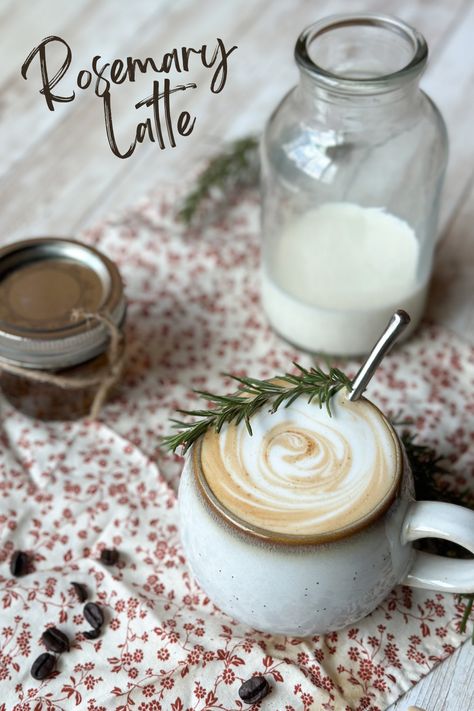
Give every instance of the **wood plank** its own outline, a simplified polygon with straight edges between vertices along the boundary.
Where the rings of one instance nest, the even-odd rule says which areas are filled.
[[[21,160],[33,159],[32,150],[35,145],[48,141],[47,151],[50,155],[50,162],[56,162],[60,157],[60,147],[56,144],[54,131],[67,115],[72,114],[85,97],[76,89],[77,96],[74,102],[57,105],[54,112],[49,111],[43,98],[38,93],[41,86],[37,61],[30,67],[27,82],[20,76],[20,67],[32,49],[45,36],[54,32],[67,41],[73,53],[73,60],[70,68],[58,87],[61,93],[70,94],[74,89],[74,78],[80,69],[89,67],[93,55],[99,54],[108,59],[127,52],[134,41],[148,26],[165,19],[167,10],[170,6],[169,0],[141,0],[134,11],[132,21],[127,13],[117,11],[117,4],[110,0],[97,3],[93,0],[75,4],[68,3],[67,7],[75,7],[76,11],[72,17],[65,13],[66,4],[54,0],[36,30],[29,18],[25,25],[29,31],[24,35],[22,24],[21,33],[13,32],[13,37],[22,37],[16,46],[14,71],[4,86],[0,86],[1,96],[0,133],[3,143],[0,176],[7,174],[15,163]],[[50,67],[60,67],[64,54],[57,52],[57,65],[51,62]],[[80,136],[81,128],[80,120],[71,130]],[[104,33],[102,28],[113,25],[115,31]],[[88,159],[92,161],[98,159],[92,153]],[[98,115],[97,124],[102,119]]]
[[[470,641],[466,643],[441,664],[436,667],[434,671],[427,675],[386,711],[406,711],[409,705],[416,705],[427,711],[469,711],[473,710],[474,686],[474,649]]]
[[[121,161],[111,154],[105,138],[101,102],[88,93],[72,112],[68,112],[54,130],[55,161],[49,160],[51,145],[46,141],[34,145],[25,159],[16,164],[0,182],[5,207],[2,213],[4,239],[12,239],[28,230],[28,225],[34,224],[37,232],[51,231],[57,233],[66,232],[103,188],[113,183],[118,173],[123,170],[126,175],[144,147],[140,146],[130,159]],[[166,25],[151,28],[147,38],[132,53],[139,57],[155,56],[157,47],[170,47],[188,43],[198,47],[205,41],[215,44],[215,33],[209,30],[207,18],[198,5],[181,3],[173,6]],[[228,11],[228,6],[220,3],[214,14],[218,34],[230,45],[255,17],[256,5],[248,6],[248,14],[241,12],[238,18]],[[124,87],[123,95],[119,97],[123,105],[128,102],[127,109],[115,112],[117,132],[123,144],[126,136],[129,141],[138,119],[130,107],[130,91],[138,92],[138,96],[149,93],[151,80],[148,75],[131,87]],[[28,215],[18,208],[17,194],[37,196]],[[184,159],[187,152],[187,146],[184,142],[174,151]],[[191,73],[190,80],[209,75],[209,69]],[[196,93],[209,91],[202,81]],[[152,144],[155,165],[160,152]],[[177,97],[176,105],[190,101],[186,98]],[[222,104],[225,99],[224,93],[214,98]],[[87,164],[87,168],[83,173],[77,168]],[[192,139],[199,142],[199,130]],[[191,30],[183,30],[187,21]],[[182,83],[182,75],[177,77]],[[67,204],[67,214],[63,211]]]
[[[246,57],[246,61],[237,63],[232,69],[228,86],[217,116],[213,110],[208,96],[196,101],[200,115],[206,124],[199,136],[199,141],[189,142],[185,161],[178,156],[168,154],[157,157],[153,146],[145,147],[139,157],[130,165],[126,180],[117,179],[113,189],[107,188],[96,202],[92,210],[80,217],[74,228],[90,225],[115,207],[136,199],[150,187],[150,180],[143,166],[149,161],[158,162],[160,178],[170,182],[192,172],[194,166],[208,155],[214,153],[222,142],[249,133],[259,133],[270,113],[281,98],[298,79],[298,73],[293,60],[293,50],[296,38],[301,30],[316,19],[330,13],[353,11],[353,5],[347,0],[319,2],[317,12],[312,2],[293,3],[289,8],[279,3],[277,15],[274,6],[258,18],[245,36],[239,42],[239,52]],[[465,1],[460,0],[448,5],[441,0],[430,4],[430,13],[426,9],[426,2],[419,0],[403,4],[398,10],[402,18],[418,26],[426,35],[431,47],[435,53],[440,50],[446,37],[446,30],[464,9]],[[382,0],[373,0],[366,3],[366,9],[372,11],[387,11],[386,2]],[[248,82],[248,66],[252,66],[252,88],[250,94]],[[272,39],[278,35],[278,43]],[[256,46],[260,51],[256,56]]]
[[[471,190],[466,194],[462,205],[451,222],[447,233],[439,248],[436,258],[432,288],[430,296],[428,315],[435,321],[451,329],[460,336],[474,345],[474,236],[473,232],[474,216],[474,180],[471,180]]]
[[[472,128],[474,116],[474,41],[474,3],[468,3],[459,21],[449,36],[441,53],[436,54],[423,80],[423,86],[441,110],[447,125],[450,144],[450,155],[442,201],[440,220],[440,232],[444,233],[464,196],[464,191],[473,174],[474,164],[474,143],[472,139]]]
[[[463,338],[474,344],[474,236],[472,230],[474,214],[473,206],[474,192],[474,146],[471,135],[474,112],[473,88],[474,84],[474,5],[470,4],[463,19],[450,36],[444,51],[435,63],[433,76],[428,78],[428,86],[446,118],[450,140],[450,158],[442,204],[441,218],[442,240],[436,255],[432,288],[429,302],[428,317],[450,328]]]
[[[20,72],[21,65],[30,51],[43,38],[50,35],[58,34],[65,29],[77,25],[81,26],[85,15],[91,16],[95,14],[93,7],[94,0],[66,3],[59,0],[36,0],[30,3],[15,1],[1,4],[0,24],[2,36],[2,71],[0,81],[0,90],[3,90],[3,84],[9,81],[13,75]]]

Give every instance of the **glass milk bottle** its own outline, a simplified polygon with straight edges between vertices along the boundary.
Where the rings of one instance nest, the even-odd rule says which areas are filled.
[[[432,266],[440,195],[447,158],[447,134],[441,115],[428,96],[417,85],[427,60],[427,43],[415,29],[390,16],[368,15],[335,15],[313,24],[300,35],[294,53],[300,72],[300,83],[285,96],[268,121],[262,141],[263,221],[262,295],[265,312],[276,331],[295,345],[309,351],[343,355],[357,355],[368,351],[396,308],[404,308],[413,318],[409,331],[414,329],[422,316]]]

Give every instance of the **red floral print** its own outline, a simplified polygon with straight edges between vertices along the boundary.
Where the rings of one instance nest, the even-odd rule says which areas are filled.
[[[204,231],[184,228],[173,219],[177,196],[172,190],[143,200],[133,209],[88,231],[82,238],[99,247],[120,265],[130,302],[127,329],[130,347],[128,371],[119,395],[105,408],[100,422],[44,423],[29,420],[1,401],[0,496],[0,711],[36,711],[78,708],[88,711],[243,711],[238,690],[243,681],[255,674],[266,675],[272,690],[260,707],[263,711],[380,711],[456,649],[465,637],[458,632],[463,606],[456,597],[398,586],[374,613],[349,629],[305,639],[274,637],[246,628],[219,611],[191,577],[180,546],[175,495],[182,459],[159,449],[160,436],[169,431],[169,418],[177,408],[195,407],[197,400],[192,388],[221,391],[231,386],[222,371],[265,377],[288,370],[293,359],[308,367],[312,359],[284,342],[269,329],[260,306],[258,278],[259,254],[258,200],[254,195],[244,196]],[[421,439],[437,447],[449,461],[455,476],[449,483],[462,489],[472,484],[474,435],[465,424],[474,414],[474,350],[447,332],[426,323],[416,337],[387,356],[371,385],[370,396],[385,410],[413,417]],[[71,651],[60,656],[56,676],[39,683],[30,676],[31,663],[41,651],[40,634],[50,624],[64,630],[71,639]],[[106,621],[100,638],[88,640],[81,634],[87,626],[70,582],[84,582],[105,611]],[[35,571],[22,578],[11,578],[7,561],[16,548],[29,551]],[[99,559],[101,549],[114,546],[120,551],[120,565],[106,568]],[[356,373],[358,362],[344,363],[348,375]]]

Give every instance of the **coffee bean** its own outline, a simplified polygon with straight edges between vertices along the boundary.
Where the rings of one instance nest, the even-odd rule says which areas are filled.
[[[117,564],[119,560],[119,552],[115,549],[103,549],[100,554],[100,560],[103,564],[108,566],[112,566]]]
[[[249,679],[242,684],[238,692],[241,699],[248,704],[253,704],[258,702],[264,698],[270,691],[270,686],[267,680],[264,676],[258,675]]]
[[[56,664],[56,658],[52,655],[47,652],[40,655],[33,663],[31,670],[31,675],[37,680],[43,680],[49,677],[53,672],[55,668]]]
[[[12,555],[10,562],[10,570],[12,575],[16,577],[24,576],[28,573],[29,569],[29,558],[27,553],[20,551],[15,551]]]
[[[86,586],[82,583],[76,582],[72,582],[71,584],[78,599],[81,603],[86,601],[88,598],[88,591]]]
[[[67,636],[57,628],[53,627],[45,630],[43,633],[41,638],[43,643],[48,650],[58,653],[69,651],[70,647],[69,640]]]
[[[91,640],[96,639],[100,636],[101,632],[101,627],[96,627],[98,628],[83,631],[82,633],[85,638]]]
[[[92,603],[87,603],[84,607],[84,616],[88,623],[95,629],[97,629],[101,627],[104,621],[104,618],[102,610],[96,603],[90,602]]]

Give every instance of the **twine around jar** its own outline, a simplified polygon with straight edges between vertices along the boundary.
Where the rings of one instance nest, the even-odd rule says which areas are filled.
[[[70,376],[20,366],[0,361],[0,371],[14,374],[31,381],[49,384],[65,389],[74,390],[98,386],[88,415],[93,419],[97,418],[109,393],[119,380],[123,370],[126,356],[125,341],[122,331],[106,314],[85,312],[81,309],[76,309],[71,312],[71,321],[75,322],[81,319],[93,320],[101,323],[108,329],[110,340],[106,353],[108,362],[108,366],[106,374],[102,371],[94,375],[80,376]]]

